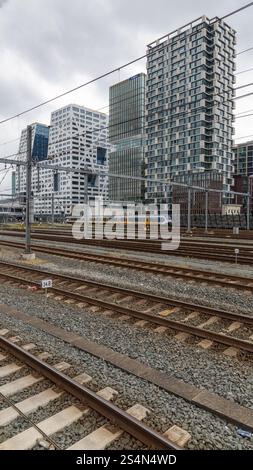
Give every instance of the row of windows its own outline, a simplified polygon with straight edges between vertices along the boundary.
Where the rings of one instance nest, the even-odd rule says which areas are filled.
[[[105,120],[107,118],[106,115],[100,113],[92,112],[82,108],[78,108],[73,106],[72,108],[73,112],[78,114],[79,116],[79,113],[84,115],[93,117],[99,119]],[[62,116],[62,115],[70,112],[71,111],[71,107],[66,107],[68,108],[61,109],[56,111],[52,113],[52,117],[58,117]]]

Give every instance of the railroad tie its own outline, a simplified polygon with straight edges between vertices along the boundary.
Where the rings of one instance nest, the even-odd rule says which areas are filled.
[[[15,405],[22,413],[28,414],[36,411],[40,407],[45,407],[47,404],[61,396],[62,392],[57,393],[51,388],[50,388],[42,392],[32,396],[20,402]],[[0,426],[5,426],[9,424],[16,419],[19,415],[18,411],[12,407],[8,407],[0,412]]]
[[[67,450],[101,450],[106,449],[110,445],[125,432],[116,426],[108,424],[101,427],[91,433],[68,448]],[[137,404],[127,410],[130,415],[141,421],[146,418],[149,413],[148,409],[139,404]]]
[[[164,438],[165,437],[172,442],[180,447],[184,448],[191,438],[191,434],[185,430],[175,425],[172,426],[172,427],[167,430],[164,434]]]
[[[107,317],[111,317],[115,312],[114,312],[111,310],[106,310],[102,311],[102,314]]]
[[[209,339],[205,339],[201,341],[200,341],[197,345],[202,348],[204,349],[208,349],[213,345],[213,341],[207,340]]]
[[[15,363],[12,363],[5,366],[0,367],[0,378],[3,378],[13,374],[22,368],[24,366],[21,366]]]
[[[127,321],[131,319],[131,317],[127,315],[124,315],[124,314],[120,316],[119,315],[118,320],[124,321]]]
[[[1,386],[0,387],[0,391],[3,395],[7,396],[11,396],[24,390],[25,389],[30,387],[38,382],[43,380],[43,376],[39,376],[35,377],[34,375],[30,374],[15,380],[7,383]],[[70,365],[66,363],[61,362],[53,366],[57,369],[62,371],[69,367],[70,367]]]
[[[45,407],[49,403],[54,400],[58,398],[62,395],[63,391],[57,392],[51,388],[49,388],[20,402],[16,403],[16,407],[23,413],[27,415],[36,411],[40,407]],[[0,412],[0,426],[5,426],[15,420],[19,415],[18,411],[11,407],[8,407]],[[87,373],[83,373],[73,378],[75,381],[81,384],[87,384],[92,381],[92,377],[86,374]]]
[[[42,421],[37,425],[40,430],[45,433],[49,436],[64,429],[66,427],[72,424],[82,417],[86,413],[88,413],[88,408],[82,411],[74,406],[69,406],[69,407],[54,415]],[[37,442],[43,435],[35,428],[32,427],[8,439],[0,444],[0,450],[28,450],[35,446]]]
[[[9,332],[9,330],[7,329],[1,329],[0,332],[0,336],[6,336]]]
[[[136,303],[135,301],[135,305],[140,306],[144,306],[146,304],[147,300],[145,299],[142,299],[138,300]]]
[[[64,428],[73,424],[85,415],[89,414],[90,408],[86,407],[81,410],[77,407],[72,405],[37,424],[37,427],[48,436],[52,435],[63,430]],[[0,444],[0,450],[28,450],[33,448],[42,437],[41,433],[35,428],[32,427],[8,439]],[[117,393],[115,390],[107,388],[102,390],[97,394],[108,400],[113,398]]]
[[[230,324],[226,331],[231,333],[232,332],[233,332],[239,329],[242,325],[240,322],[233,322],[232,324],[231,322],[231,326]]]
[[[17,336],[12,336],[14,337],[10,337],[9,340],[13,342],[14,344],[16,343],[20,343],[22,341],[21,337]]]
[[[120,293],[111,293],[113,294],[109,294],[107,298],[111,301],[115,301],[119,299],[120,297],[121,299],[122,294]]]
[[[175,339],[182,342],[186,341],[191,335],[187,333],[183,332],[180,332],[175,335]]]
[[[211,316],[209,319],[200,325],[199,324],[198,328],[202,329],[215,323],[219,320],[219,318],[215,316]]]
[[[168,328],[163,326],[158,326],[160,327],[156,327],[154,330],[155,333],[161,334],[166,332],[167,330],[168,332]]]
[[[184,322],[186,322],[193,319],[197,318],[200,314],[200,312],[196,311],[194,311],[190,313],[187,317],[182,320]]]
[[[124,303],[128,302],[133,301],[133,297],[128,295],[128,296],[123,297],[122,299],[118,300],[118,303],[123,303],[124,301]]]
[[[99,311],[101,308],[102,307],[96,306],[89,306],[89,309],[91,313],[95,313]]]
[[[177,307],[173,308],[164,310],[161,312],[159,312],[159,316],[166,317],[174,313],[177,313],[179,310],[179,308]]]
[[[229,357],[236,357],[239,352],[239,350],[238,349],[233,347],[228,347],[230,348],[226,348],[223,352],[223,354]]]
[[[27,343],[29,344],[22,345],[22,347],[25,351],[29,351],[37,347],[36,346],[34,343]]]
[[[37,356],[39,359],[44,361],[50,358],[51,357],[53,356],[49,353],[47,352],[43,352],[37,355],[39,356]]]
[[[148,325],[148,321],[143,320],[139,320],[133,324],[135,325],[133,326],[140,327],[141,327],[141,328],[146,326]]]
[[[11,396],[24,390],[30,387],[43,379],[42,377],[36,377],[31,374],[25,376],[13,381],[0,386],[0,393],[1,393],[5,396]]]

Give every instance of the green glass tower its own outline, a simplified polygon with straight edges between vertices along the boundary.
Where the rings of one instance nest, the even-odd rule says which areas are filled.
[[[136,177],[144,177],[144,143],[145,121],[145,97],[146,75],[142,73],[116,84],[110,87],[109,102],[109,138],[111,146],[111,150],[109,156],[109,173]],[[132,202],[142,202],[144,199],[144,193],[145,189],[143,181],[129,178],[124,179],[109,176],[109,200],[113,201]]]

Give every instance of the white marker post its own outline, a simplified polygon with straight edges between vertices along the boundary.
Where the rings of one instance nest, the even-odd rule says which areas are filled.
[[[238,259],[239,249],[235,249],[235,262],[237,265]]]
[[[41,288],[44,289],[45,289],[45,305],[46,307],[47,298],[47,294],[48,288],[52,288],[53,282],[52,284],[52,279],[46,279],[41,281]]]

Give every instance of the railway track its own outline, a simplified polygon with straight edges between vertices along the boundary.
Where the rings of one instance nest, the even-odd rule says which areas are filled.
[[[127,289],[77,278],[39,269],[1,262],[0,267],[0,278],[8,282],[13,282],[21,286],[28,286],[41,293],[40,284],[42,279],[49,277],[53,279],[53,287],[49,294],[59,301],[66,301],[76,304],[80,307],[94,307],[103,314],[116,315],[119,321],[134,321],[137,326],[155,326],[157,332],[176,332],[176,338],[180,340],[190,340],[194,337],[194,342],[201,340],[198,345],[207,348],[217,344],[226,348],[224,352],[229,355],[236,355],[239,350],[248,355],[253,352],[253,317],[197,305]]]
[[[252,240],[252,234],[253,236],[252,230],[250,230],[240,229],[240,233],[238,235],[234,234],[233,233],[232,228],[228,229],[221,229],[209,228],[207,232],[203,229],[192,229],[191,234],[188,234],[186,230],[183,230],[183,235],[186,236],[192,236],[210,238],[221,238],[237,240]]]
[[[177,266],[170,266],[163,264],[147,262],[139,260],[129,259],[114,256],[93,254],[91,253],[84,253],[63,249],[47,247],[43,245],[33,245],[32,247],[33,251],[61,256],[84,261],[105,264],[127,269],[132,269],[152,274],[156,274],[193,281],[200,283],[203,282],[212,285],[240,290],[253,292],[253,278],[245,278],[245,277],[209,271],[199,270],[194,268]],[[24,243],[18,243],[0,240],[0,245],[9,246],[16,248],[22,248]]]
[[[32,232],[32,240],[40,240],[53,241],[83,246],[88,245],[121,250],[125,250],[159,254],[170,256],[168,255],[188,257],[234,263],[235,261],[235,256],[234,249],[239,246],[226,246],[218,242],[214,243],[189,240],[181,240],[180,247],[176,250],[171,251],[167,250],[161,250],[161,241],[145,240],[140,241],[132,240],[95,240],[97,239],[77,240],[70,235],[68,236],[55,233],[40,233]],[[250,265],[253,263],[253,246],[244,247],[240,248],[240,252],[238,255],[238,263]],[[9,236],[20,237],[24,236],[22,232],[14,232],[6,230],[7,231],[0,232],[0,235]]]
[[[118,392],[108,387],[104,388],[96,392],[87,386],[93,379],[84,372],[73,377],[64,373],[72,366],[66,362],[62,362],[52,365],[46,360],[51,356],[44,352],[40,354],[30,353],[36,346],[30,343],[21,346],[16,343],[22,339],[13,336],[12,340],[4,336],[8,330],[2,331],[0,337],[0,399],[6,404],[0,412],[1,439],[0,450],[22,450],[35,448],[39,446],[43,448],[58,449],[62,448],[56,436],[60,433],[70,432],[73,442],[64,450],[77,450],[104,449],[114,443],[125,432],[142,444],[144,448],[174,450],[182,449],[168,438],[171,433],[171,428],[163,435],[152,429],[144,422],[149,413],[148,409],[137,403],[125,411],[113,402]],[[97,427],[91,432],[85,430],[85,420],[90,412],[95,412],[99,418],[104,420],[104,424]],[[46,406],[55,401],[54,412],[40,421],[36,417],[36,412]],[[22,418],[26,424],[25,429],[18,431],[17,418]],[[62,407],[57,401],[65,395],[69,398],[66,405]],[[46,380],[45,386],[39,393],[32,388]],[[19,401],[19,394],[25,390],[29,392],[29,396]],[[5,426],[8,426],[8,438],[4,438]],[[14,424],[13,431],[9,437],[10,424]],[[20,376],[14,380],[15,374]],[[11,399],[15,395],[15,402]]]

